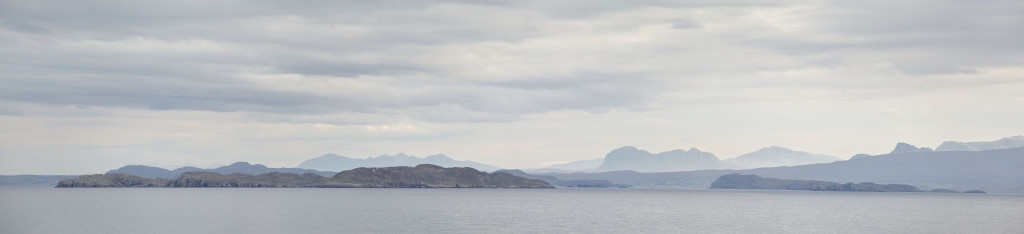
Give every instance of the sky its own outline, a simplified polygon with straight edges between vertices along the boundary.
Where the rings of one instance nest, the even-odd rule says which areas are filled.
[[[185,165],[209,167],[244,161],[275,167],[294,167],[304,160],[328,153],[358,158],[403,153],[419,156],[441,154],[507,168],[537,168],[557,163],[598,158],[619,147],[633,146],[653,152],[697,148],[725,160],[771,145],[846,158],[858,153],[885,154],[899,142],[934,148],[944,141],[989,141],[1024,133],[1024,1],[871,1],[638,1],[313,1],[36,1],[0,0],[0,174],[96,174],[125,165],[142,164],[172,169]]]

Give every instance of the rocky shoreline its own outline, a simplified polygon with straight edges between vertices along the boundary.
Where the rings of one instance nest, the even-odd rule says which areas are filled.
[[[789,180],[773,178],[765,178],[753,174],[745,175],[735,173],[721,176],[713,182],[709,189],[758,189],[781,190],[798,190],[821,191],[842,191],[865,192],[925,192],[920,189],[911,185],[901,184],[879,184],[867,182],[858,184],[852,183],[848,183],[842,184],[834,182],[809,180]],[[951,193],[956,193],[956,191],[947,189],[935,189],[930,192]],[[984,193],[983,191],[977,190],[972,190],[964,193]]]
[[[312,173],[297,174],[293,173],[273,172],[256,175],[237,173],[224,175],[214,172],[199,171],[182,173],[179,177],[173,180],[158,178],[147,178],[129,174],[117,173],[86,175],[71,179],[63,179],[57,184],[56,188],[109,187],[308,187],[331,188],[555,188],[543,180],[525,178],[502,172],[491,173],[481,172],[473,168],[463,167],[446,168],[428,164],[422,164],[415,167],[405,167],[360,168],[340,172],[331,177],[326,177]]]

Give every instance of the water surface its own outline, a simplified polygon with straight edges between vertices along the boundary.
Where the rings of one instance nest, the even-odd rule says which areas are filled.
[[[70,188],[0,188],[0,233],[388,233],[624,233],[647,232],[806,233],[1024,233],[1024,196],[989,194],[879,193],[741,190],[604,189],[358,189],[270,188]]]

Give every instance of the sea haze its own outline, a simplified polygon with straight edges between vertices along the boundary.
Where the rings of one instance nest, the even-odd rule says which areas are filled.
[[[759,233],[1024,233],[1024,196],[991,194],[879,193],[733,190],[613,189],[556,189],[552,190],[490,189],[212,189],[127,188],[123,189],[67,189],[20,187],[0,187],[0,233],[382,233],[561,233],[712,232]]]

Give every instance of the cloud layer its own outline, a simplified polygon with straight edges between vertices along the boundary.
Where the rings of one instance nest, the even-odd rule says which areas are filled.
[[[847,154],[890,147],[871,140],[871,133],[900,135],[878,139],[940,141],[952,137],[996,138],[1020,133],[1024,97],[1024,16],[1024,3],[1013,1],[656,1],[647,3],[574,1],[309,1],[294,2],[184,1],[157,3],[106,1],[1,1],[0,8],[0,119],[17,125],[3,126],[0,174],[37,171],[53,159],[79,160],[63,169],[84,171],[128,163],[216,163],[247,159],[284,166],[327,151],[355,156],[403,151],[463,153],[465,158],[511,167],[528,167],[547,162],[594,158],[623,144],[668,148],[696,147],[730,157],[770,144],[829,154]],[[174,129],[189,133],[175,137]],[[76,169],[85,161],[90,169]],[[853,141],[838,147],[835,141]]]

